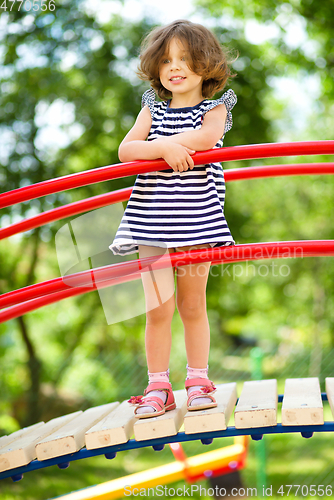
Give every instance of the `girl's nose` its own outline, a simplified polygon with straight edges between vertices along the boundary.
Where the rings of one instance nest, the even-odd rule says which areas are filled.
[[[171,69],[180,69],[180,65],[178,60],[177,59],[173,59],[171,62]]]

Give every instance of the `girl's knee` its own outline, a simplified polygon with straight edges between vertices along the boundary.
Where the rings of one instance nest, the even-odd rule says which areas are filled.
[[[181,318],[188,319],[194,319],[202,314],[206,309],[206,299],[205,295],[195,294],[188,294],[184,297],[178,298],[177,303],[177,307]]]
[[[173,297],[166,301],[160,305],[146,312],[147,322],[152,324],[153,323],[160,323],[171,322],[174,314],[175,308],[175,301]]]

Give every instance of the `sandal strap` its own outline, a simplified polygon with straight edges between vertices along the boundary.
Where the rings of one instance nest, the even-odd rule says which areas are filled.
[[[157,410],[158,411],[162,410],[164,408],[164,404],[162,399],[161,398],[152,396],[153,397],[148,396],[150,397],[145,398],[141,404],[140,405],[141,407],[146,406],[151,406]],[[158,406],[159,408],[156,407]]]
[[[164,382],[153,382],[146,388],[144,392],[144,396],[132,396],[128,402],[133,405],[137,406],[135,414],[138,407],[149,406],[153,407],[156,412],[160,412],[166,409],[171,409],[175,408],[175,401],[173,393],[171,384]],[[158,396],[154,396],[146,395],[150,392],[154,390],[164,392],[167,396],[165,404],[163,399]]]
[[[170,383],[164,382],[151,382],[147,387],[144,392],[144,395],[153,390],[167,391],[168,392],[172,391],[172,387]]]
[[[211,380],[204,378],[195,378],[193,379],[187,379],[185,382],[185,388],[188,389],[189,387],[198,386],[204,387],[210,389],[212,388],[213,389],[209,392],[213,392],[217,389],[216,388]]]
[[[134,413],[137,414],[138,414],[137,410],[138,408],[142,408],[146,406],[148,406],[154,409],[153,413],[157,413],[162,411],[164,408],[164,406],[162,400],[159,399],[161,398],[150,397],[142,401],[143,402],[136,407]]]
[[[216,403],[216,401],[214,397],[213,398],[212,393],[203,393],[203,392],[199,390],[200,391],[193,391],[189,396],[187,402],[187,406],[189,407],[194,399],[200,398],[204,398],[203,397],[211,399],[212,402]]]

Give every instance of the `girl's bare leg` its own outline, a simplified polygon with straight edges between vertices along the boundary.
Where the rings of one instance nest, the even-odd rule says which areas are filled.
[[[199,369],[198,372],[206,373],[199,378],[207,378],[207,369],[209,356],[210,342],[210,330],[206,308],[206,291],[207,281],[211,263],[209,262],[182,266],[177,268],[177,305],[184,327],[186,349],[188,365],[192,370],[188,369],[188,373],[189,378],[198,378],[195,376],[189,376],[189,373]],[[197,397],[192,401],[191,406],[212,404],[212,399],[205,397]],[[204,246],[190,247],[183,247],[175,250],[181,250],[186,251],[195,248],[208,248],[208,244]],[[188,387],[188,395],[196,391],[200,391],[201,386]]]
[[[177,267],[177,290],[176,297],[177,307],[184,326],[185,341],[188,365],[194,368],[206,368],[208,363],[210,344],[210,331],[206,307],[206,288],[211,262],[194,264]],[[196,248],[207,248],[207,246],[198,246],[196,247],[184,247],[175,250],[185,251]]]
[[[149,269],[142,273],[142,281],[145,295],[146,305],[146,320],[145,341],[148,370],[152,373],[167,371],[169,363],[171,348],[171,324],[175,308],[174,281],[174,269],[171,267],[165,269],[155,270]],[[139,259],[149,257],[162,255],[168,253],[168,249],[149,246],[139,245]],[[170,253],[175,249],[169,249]]]

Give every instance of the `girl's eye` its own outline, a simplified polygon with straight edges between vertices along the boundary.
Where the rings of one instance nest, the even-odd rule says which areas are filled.
[[[165,59],[161,62],[164,64],[170,63],[169,62],[169,60],[167,59]]]

